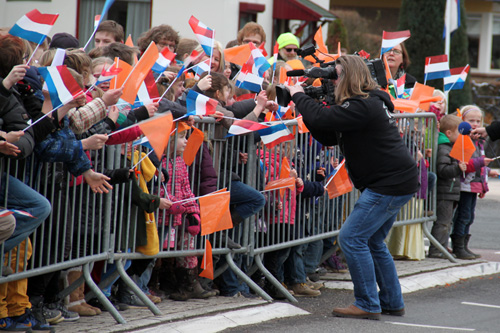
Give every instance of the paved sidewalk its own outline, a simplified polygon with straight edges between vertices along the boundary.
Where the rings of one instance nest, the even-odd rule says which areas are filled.
[[[271,310],[272,305],[261,299],[247,299],[243,297],[232,298],[224,297],[216,297],[206,300],[190,300],[186,302],[178,302],[166,300],[157,305],[164,315],[154,316],[148,309],[130,309],[120,313],[128,323],[124,325],[117,324],[107,311],[96,317],[83,317],[76,323],[61,323],[56,326],[57,332],[126,332],[145,329],[144,332],[154,332],[146,329],[159,325],[171,323],[165,331],[170,332],[191,332],[195,327],[205,332],[215,332],[222,327],[232,327],[240,325],[237,318],[267,318],[263,321],[283,317],[303,314],[291,305],[279,311]],[[438,259],[425,259],[420,261],[399,260],[395,261],[403,290],[406,293],[441,285],[454,283],[462,279],[478,276],[500,273],[500,262],[490,262],[483,260],[461,260],[457,263],[452,263],[446,260]],[[353,289],[349,274],[329,273],[323,277],[325,283],[325,287],[333,289]],[[203,329],[203,325],[217,320],[216,330],[207,328]],[[245,316],[244,311],[237,311],[245,308],[249,311]],[[230,322],[223,325],[221,320]]]

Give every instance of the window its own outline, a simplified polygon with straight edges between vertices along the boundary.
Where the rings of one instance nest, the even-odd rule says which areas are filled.
[[[243,28],[246,23],[251,22],[257,22],[257,14],[265,11],[265,5],[263,4],[250,3],[244,2],[240,2],[239,5],[239,29]]]
[[[479,54],[479,46],[481,26],[481,15],[467,15],[467,31],[469,46],[469,57],[470,67],[474,68],[478,68]]]
[[[500,16],[495,16],[494,15],[493,20],[492,38],[491,40],[492,44],[491,63],[491,69],[500,69]]]

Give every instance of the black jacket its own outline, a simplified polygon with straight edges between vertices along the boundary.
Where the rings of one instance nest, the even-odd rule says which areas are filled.
[[[491,123],[491,125],[486,127],[486,132],[487,130],[488,135],[492,141],[494,141],[500,139],[500,121],[495,121]]]
[[[437,200],[444,200],[459,201],[461,185],[460,176],[462,173],[457,160],[449,156],[453,146],[453,144],[449,142],[445,143],[440,143],[438,147],[436,164],[437,182]]]
[[[402,141],[395,119],[391,116],[394,107],[387,93],[377,90],[373,90],[368,98],[355,97],[348,99],[341,105],[322,106],[304,93],[296,93],[292,98],[298,110],[303,116],[304,122],[316,140],[326,146],[339,145],[346,159],[346,164],[350,177],[356,188],[361,189],[368,188],[379,194],[390,195],[404,195],[414,193],[418,190],[418,175],[417,166],[408,149]]]

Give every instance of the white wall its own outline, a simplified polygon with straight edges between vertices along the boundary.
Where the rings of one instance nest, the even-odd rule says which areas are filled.
[[[76,34],[77,0],[53,0],[49,2],[39,1],[18,1],[8,2],[5,0],[0,0],[0,27],[12,27],[18,19],[28,12],[34,9],[38,9],[41,13],[54,14],[59,14],[59,17],[51,31],[50,36],[51,36],[59,32],[66,32],[74,35]]]

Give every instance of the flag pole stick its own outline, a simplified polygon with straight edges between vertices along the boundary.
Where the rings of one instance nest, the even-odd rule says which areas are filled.
[[[215,30],[213,30],[212,42],[211,51],[209,67],[208,71],[208,75],[210,75],[211,71],[211,66],[213,54],[214,45],[215,35]]]
[[[94,29],[92,34],[91,35],[89,39],[86,43],[82,50],[85,51],[85,50],[91,41],[95,34],[99,26],[98,24]]]
[[[29,65],[32,59],[39,47],[41,43],[37,44],[37,45],[35,49],[32,53],[29,59],[26,64]]]
[[[151,149],[148,153],[137,162],[132,168],[133,169],[134,169],[147,157],[155,150],[153,149]]]

